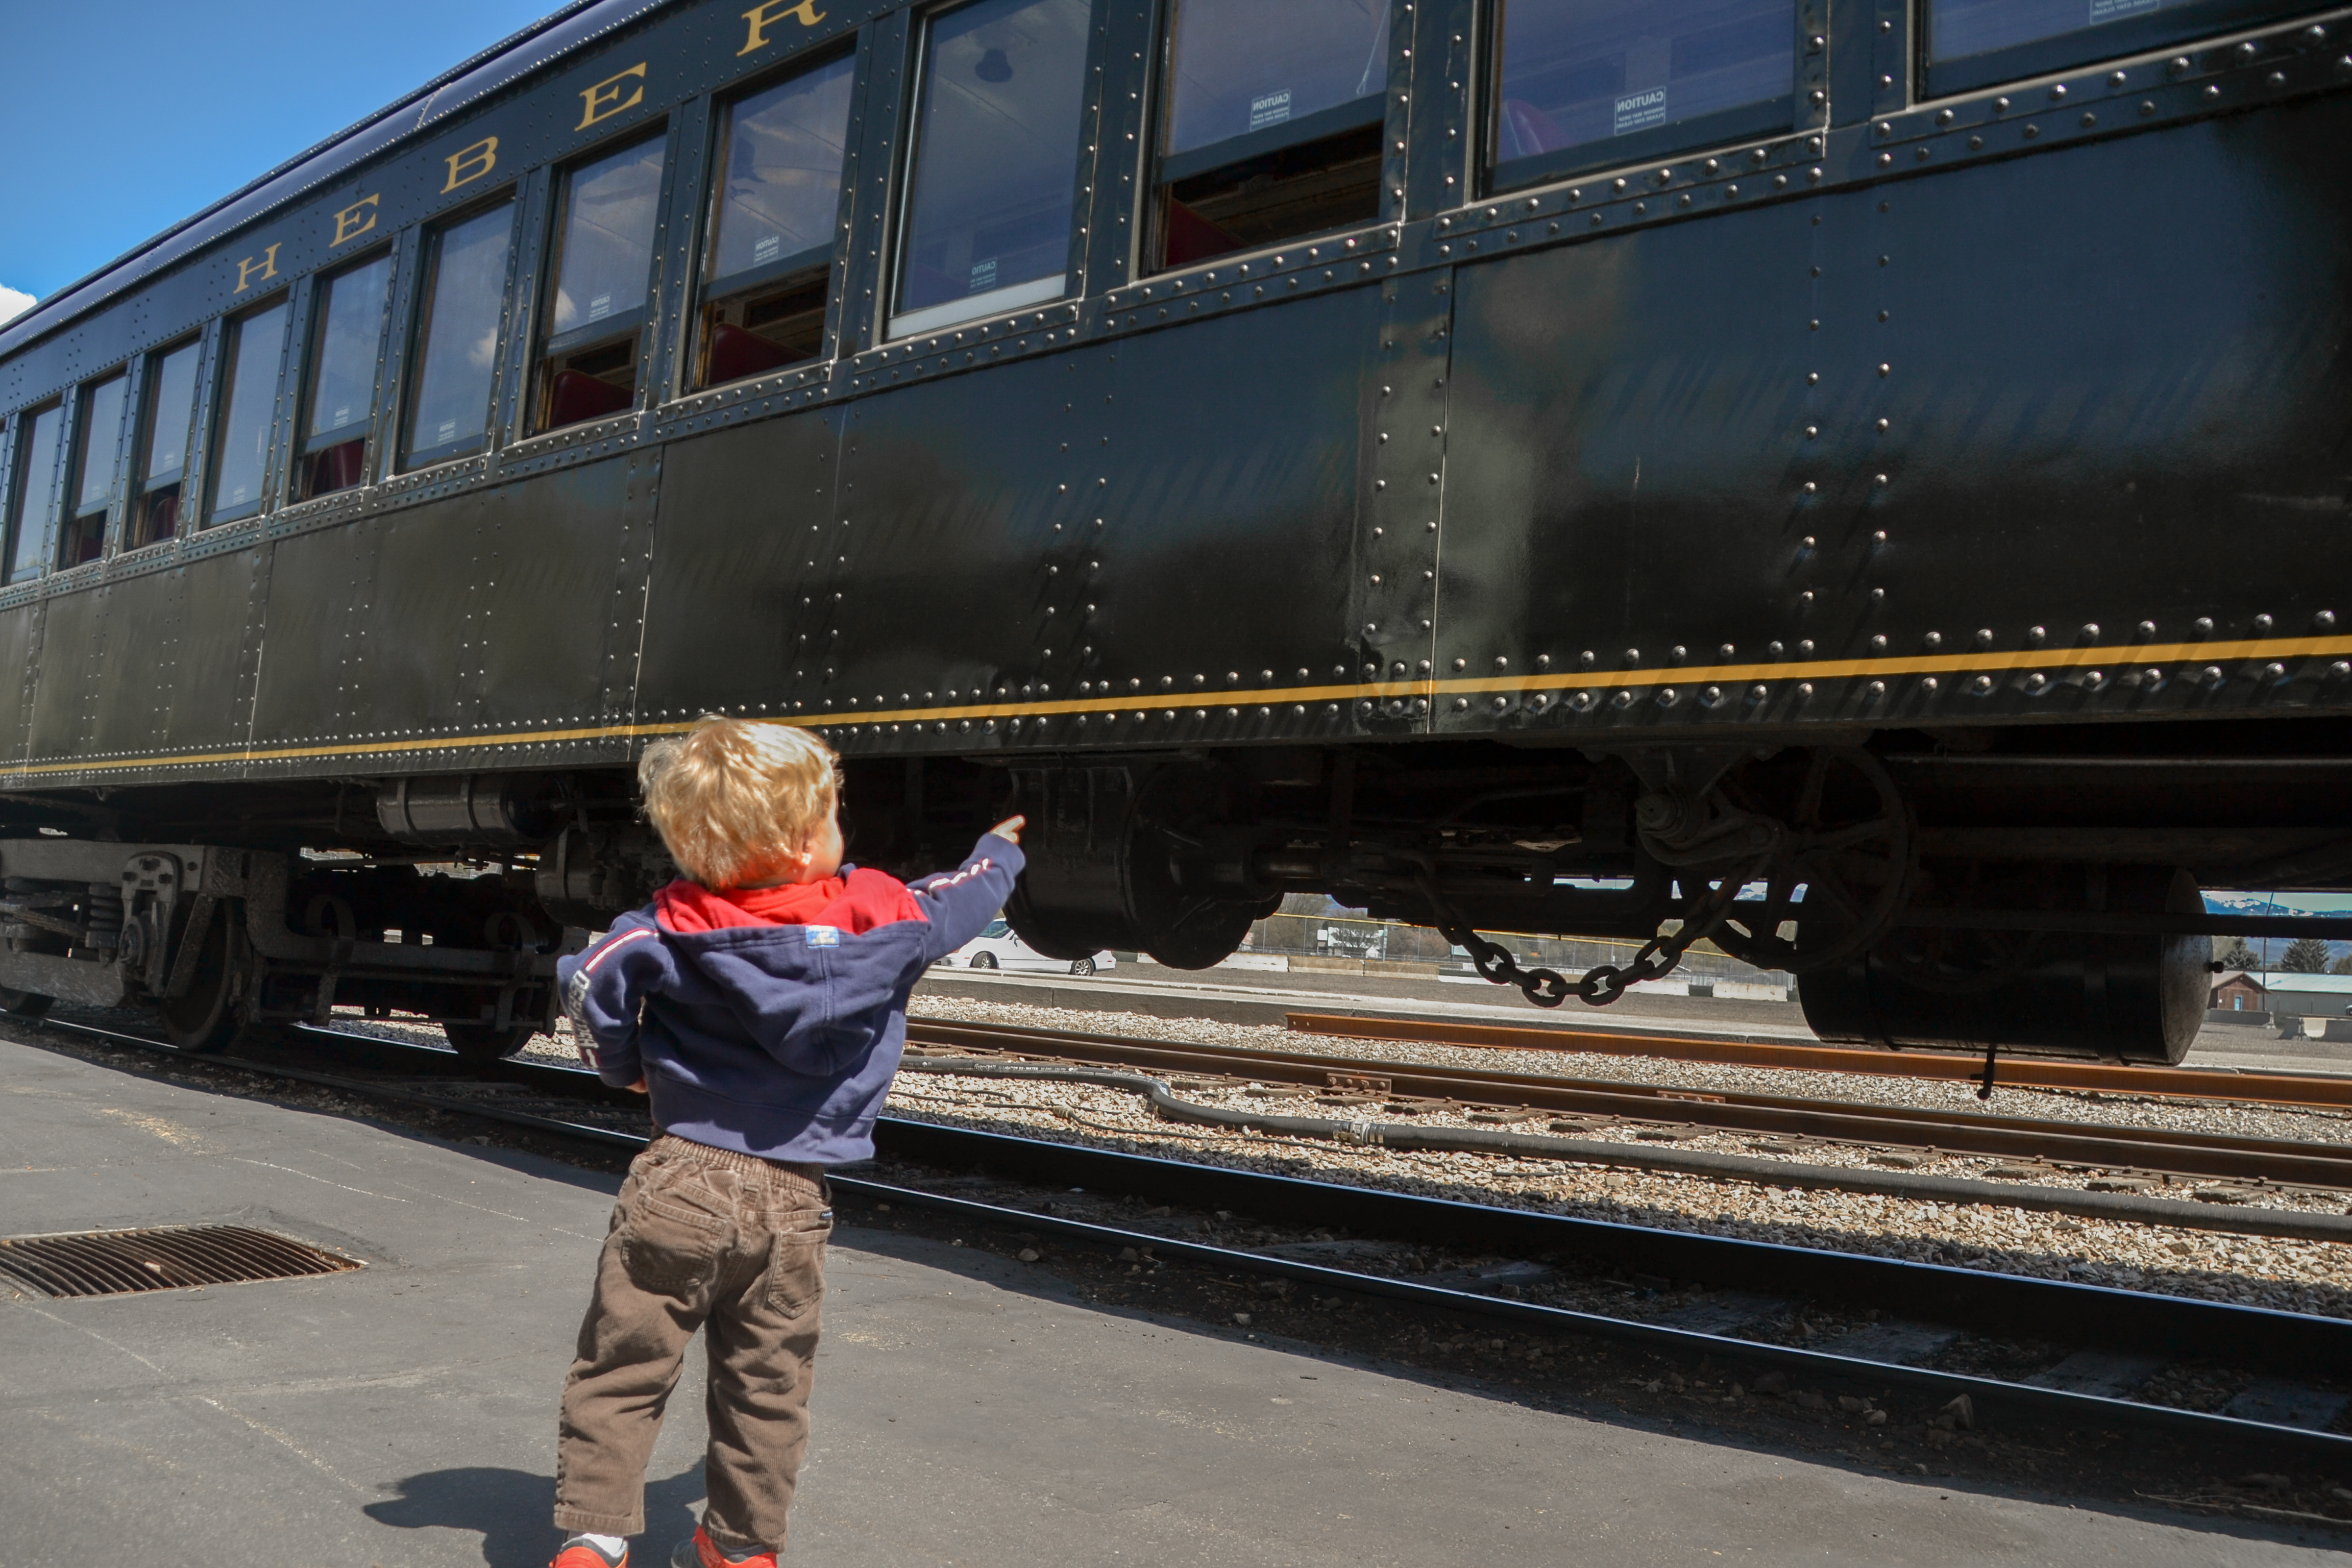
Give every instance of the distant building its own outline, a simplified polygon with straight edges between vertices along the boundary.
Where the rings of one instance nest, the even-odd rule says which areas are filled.
[[[2244,1013],[2264,1013],[2268,1011],[2265,988],[2257,976],[2246,971],[2223,971],[2214,978],[2209,1001],[2209,1010]]]

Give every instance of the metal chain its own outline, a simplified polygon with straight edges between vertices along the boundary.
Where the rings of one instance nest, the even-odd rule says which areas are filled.
[[[1594,1007],[1613,1004],[1634,984],[1663,977],[1677,967],[1686,948],[1713,934],[1728,918],[1739,890],[1761,865],[1730,876],[1694,905],[1678,931],[1651,938],[1626,966],[1599,965],[1573,984],[1553,969],[1521,970],[1507,949],[1479,935],[1458,912],[1439,895],[1433,881],[1423,879],[1421,889],[1438,916],[1437,928],[1452,943],[1468,952],[1478,973],[1491,983],[1517,984],[1533,1005],[1558,1007],[1572,994]]]

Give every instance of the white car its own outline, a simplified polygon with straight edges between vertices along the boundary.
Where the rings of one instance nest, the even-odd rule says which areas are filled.
[[[1041,971],[1087,976],[1115,966],[1115,956],[1107,951],[1071,962],[1048,957],[1029,947],[1003,918],[992,921],[982,934],[942,961],[948,965],[961,964],[975,970]]]

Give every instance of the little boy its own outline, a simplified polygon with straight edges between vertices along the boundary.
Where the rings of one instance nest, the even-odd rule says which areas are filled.
[[[959,870],[905,884],[877,871],[842,866],[836,758],[805,731],[707,715],[687,735],[649,747],[638,770],[647,813],[684,876],[558,971],[583,1056],[606,1082],[649,1094],[656,1134],[623,1183],[562,1402],[554,1524],[570,1534],[551,1568],[626,1568],[625,1536],[643,1531],[644,1473],[689,1339],[703,1326],[708,1357],[706,1514],[669,1559],[676,1568],[774,1568],[805,1443],[825,1243],[832,1225],[824,1167],[873,1156],[872,1126],[901,1058],[908,993],[926,967],[977,935],[1008,898],[1024,863],[1016,816],[985,835]]]

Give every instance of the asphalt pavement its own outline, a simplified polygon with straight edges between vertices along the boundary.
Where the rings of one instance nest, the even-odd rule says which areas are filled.
[[[1971,1490],[1949,1480],[1895,1478],[1643,1426],[1539,1411],[1406,1373],[1188,1321],[1092,1308],[1055,1279],[972,1247],[845,1227],[833,1247],[811,1457],[786,1561],[811,1568],[1066,1564],[1930,1563],[2313,1563],[2352,1559],[2263,1528]],[[0,1236],[206,1222],[255,1224],[364,1260],[363,1269],[313,1279],[63,1300],[0,1287],[0,1568],[135,1562],[265,1568],[528,1568],[550,1557],[555,1400],[618,1178],[491,1146],[446,1142],[341,1109],[297,1109],[113,1069],[32,1046],[0,1043]],[[655,1456],[640,1567],[664,1561],[701,1498],[699,1371],[689,1371]]]

